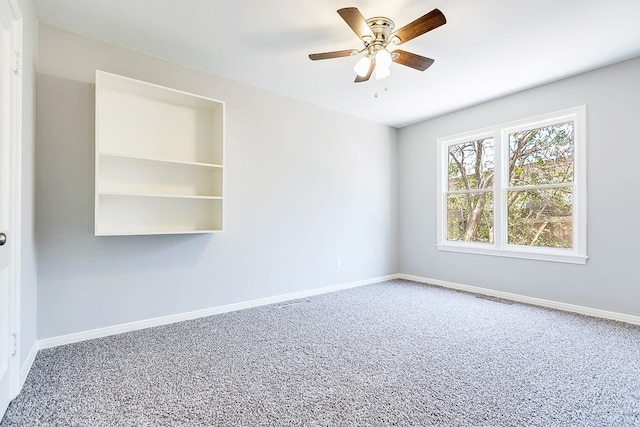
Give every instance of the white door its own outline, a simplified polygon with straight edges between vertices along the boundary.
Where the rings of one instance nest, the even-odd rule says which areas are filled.
[[[15,288],[13,267],[15,253],[14,216],[14,202],[12,192],[14,175],[12,155],[12,136],[15,124],[11,110],[13,102],[12,83],[12,29],[13,21],[12,12],[8,0],[0,0],[0,419],[13,396],[13,382],[15,369],[14,352],[14,315]]]

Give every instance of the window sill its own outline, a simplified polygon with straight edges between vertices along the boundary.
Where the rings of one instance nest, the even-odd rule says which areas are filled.
[[[588,257],[585,255],[578,255],[571,251],[562,249],[554,250],[549,249],[537,251],[530,248],[510,247],[507,249],[499,249],[495,248],[490,245],[482,245],[478,247],[465,244],[456,244],[449,243],[445,244],[436,244],[438,250],[443,251],[493,256],[524,259],[575,264],[586,264]]]

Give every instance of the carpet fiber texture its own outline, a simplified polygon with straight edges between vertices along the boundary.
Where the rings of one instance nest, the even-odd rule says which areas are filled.
[[[253,308],[39,351],[22,392],[11,404],[0,426],[298,426],[379,426],[402,425],[437,426],[640,426],[640,327],[518,304],[401,280],[395,280],[281,304]]]

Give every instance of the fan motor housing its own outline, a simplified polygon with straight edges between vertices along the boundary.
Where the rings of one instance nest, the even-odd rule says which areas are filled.
[[[389,36],[393,31],[395,27],[394,23],[391,19],[384,17],[374,17],[366,20],[367,25],[370,27],[376,38],[373,42],[377,42],[386,45],[389,41]]]

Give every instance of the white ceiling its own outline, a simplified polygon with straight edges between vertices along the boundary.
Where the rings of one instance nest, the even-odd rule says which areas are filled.
[[[215,0],[33,0],[40,22],[130,48],[297,99],[383,124],[399,127],[518,91],[640,55],[640,0],[255,0],[229,1]],[[355,84],[352,68],[358,58],[347,57],[311,62],[307,54],[362,47],[361,42],[337,13],[338,8],[356,6],[365,17],[384,16],[391,18],[398,28],[437,7],[447,18],[447,24],[402,45],[402,49],[435,59],[435,63],[423,73],[394,63],[391,78]]]

